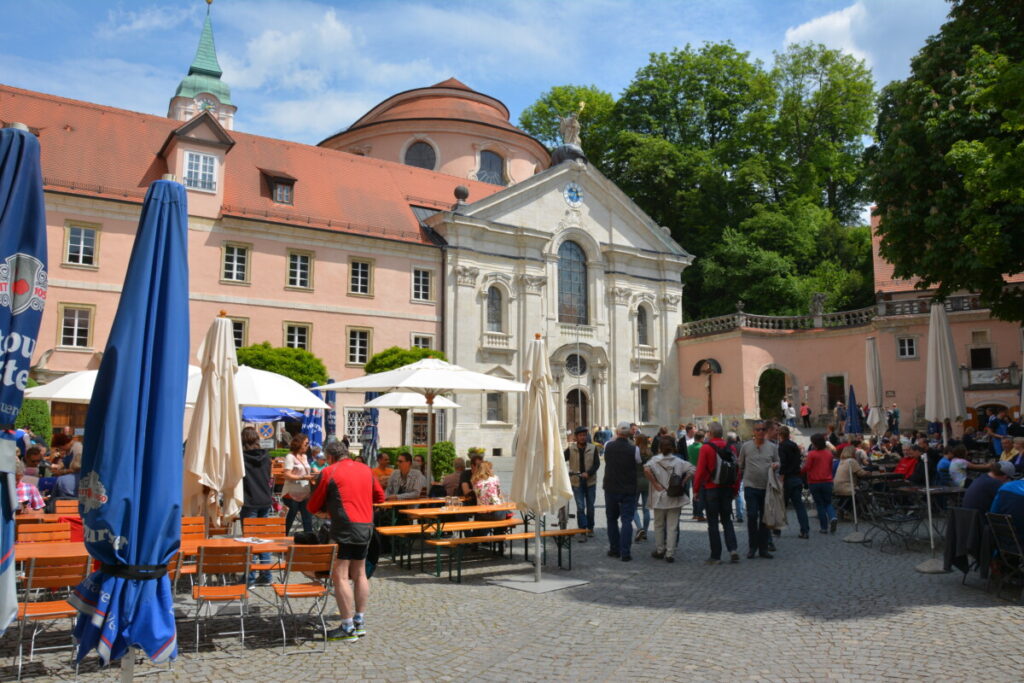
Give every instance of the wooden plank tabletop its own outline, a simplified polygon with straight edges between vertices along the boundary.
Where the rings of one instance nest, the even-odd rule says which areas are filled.
[[[450,508],[416,508],[399,510],[399,512],[410,517],[421,519],[434,518],[456,515],[473,514],[480,514],[490,512],[509,511],[517,509],[515,503],[507,503],[500,505],[490,505],[462,506]]]
[[[414,505],[436,505],[445,503],[445,498],[415,498],[413,499],[404,499],[388,500],[381,503],[374,504],[374,508],[390,508]]]
[[[15,561],[21,561],[36,558],[45,558],[87,554],[86,547],[83,542],[41,542],[37,543],[15,543]],[[233,538],[216,538],[214,539],[186,539],[181,542],[180,553],[187,555],[197,555],[199,546],[228,547],[244,545]],[[291,544],[291,539],[273,539],[270,543],[256,544],[248,544],[254,552],[281,553],[285,552]]]

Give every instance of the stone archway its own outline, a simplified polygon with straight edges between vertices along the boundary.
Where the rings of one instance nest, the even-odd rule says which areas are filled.
[[[590,426],[590,414],[589,398],[587,394],[583,389],[577,387],[572,389],[566,394],[565,405],[565,421],[567,430],[572,431],[579,426]]]
[[[785,372],[776,368],[766,368],[760,375],[758,381],[758,398],[759,404],[758,408],[759,416],[763,419],[782,419],[781,400],[786,395],[787,376]]]

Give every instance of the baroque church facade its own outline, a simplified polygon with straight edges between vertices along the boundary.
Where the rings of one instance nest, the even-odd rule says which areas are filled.
[[[168,117],[147,115],[0,85],[0,121],[26,123],[41,139],[50,264],[50,294],[34,362],[34,373],[42,382],[71,371],[97,367],[117,304],[145,188],[164,174],[174,174],[188,189],[191,334],[193,355],[212,318],[223,311],[232,319],[238,346],[261,342],[305,348],[322,358],[335,381],[360,375],[369,356],[392,345],[443,349],[452,363],[509,379],[520,378],[526,345],[537,333],[546,338],[565,428],[629,420],[654,426],[679,420],[676,334],[682,311],[681,273],[693,258],[580,154],[562,158],[510,123],[506,106],[454,79],[393,95],[344,130],[315,146],[249,135],[235,129],[236,106],[218,64],[209,15],[193,63],[169,102]],[[439,423],[437,438],[452,438],[460,452],[477,445],[492,453],[510,454],[521,397],[500,395],[456,395],[459,406]],[[339,426],[355,436],[364,418],[361,395],[338,394]],[[84,426],[82,409],[54,404],[55,425]],[[384,444],[399,443],[398,417],[384,410],[381,427]]]

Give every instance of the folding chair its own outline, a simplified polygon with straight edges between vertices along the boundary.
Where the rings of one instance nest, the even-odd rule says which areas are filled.
[[[240,607],[240,634],[243,647],[245,635],[245,617],[248,607],[248,591],[244,579],[251,559],[251,547],[247,544],[240,543],[236,546],[200,546],[197,568],[200,583],[193,586],[192,595],[196,602],[196,651],[198,651],[201,627],[204,620],[203,611],[204,605],[238,602]],[[215,586],[205,585],[212,576],[221,576],[225,578],[224,585]],[[232,583],[233,575],[242,576],[243,583]]]
[[[285,518],[278,516],[259,518],[245,518],[241,519],[242,527],[242,535],[246,537],[269,538],[288,538],[285,528]],[[270,571],[280,571],[284,569],[284,565],[279,561],[268,561],[267,553],[258,553],[258,561],[251,566],[251,572]]]
[[[206,539],[206,521],[204,517],[198,516],[181,518],[181,540]],[[188,576],[190,580],[194,583],[194,578],[197,566],[194,561],[185,562],[185,558],[179,554],[179,558],[175,576],[172,580],[172,590],[176,583],[177,578],[183,576]]]
[[[908,550],[913,533],[919,526],[921,522],[921,515],[920,511],[902,504],[900,495],[885,491],[869,491],[868,496],[868,506],[866,518],[873,527],[873,531],[869,531],[868,536],[873,540],[874,536],[880,533],[886,538],[878,545],[880,550],[885,551],[886,547],[896,548],[899,544]]]
[[[326,651],[326,636],[327,630],[323,613],[330,596],[331,571],[337,546],[331,545],[294,545],[290,547],[287,556],[283,582],[271,584],[276,597],[282,634],[282,649],[287,646],[287,635],[285,627],[285,614],[291,615],[294,629],[298,618],[290,599],[309,599],[313,600],[305,614],[314,616],[319,620],[324,636],[324,651]]]
[[[49,624],[39,627],[42,622],[52,622],[66,618],[71,620],[72,635],[71,640],[72,655],[74,655],[77,645],[73,635],[74,621],[79,612],[64,598],[47,600],[33,601],[34,595],[40,594],[41,590],[66,594],[68,590],[78,585],[87,577],[89,568],[89,557],[83,554],[46,558],[31,558],[22,586],[23,600],[18,603],[17,617],[19,621],[18,640],[18,680],[20,680],[23,662],[23,638],[26,625],[31,621],[33,628],[30,644],[29,662],[34,658],[36,636],[47,628]],[[56,649],[50,647],[41,649]]]
[[[67,515],[79,515],[79,504],[78,500],[68,499],[54,501],[54,511],[56,514]]]
[[[1024,579],[1024,567],[1022,563],[1024,559],[1024,552],[1010,515],[991,513],[986,513],[999,556],[1001,569],[998,587],[996,592],[997,596],[1001,596],[1003,584],[1010,579]]]
[[[71,542],[71,528],[69,523],[62,523],[47,523],[25,524],[16,527],[16,542],[20,543],[39,542]]]

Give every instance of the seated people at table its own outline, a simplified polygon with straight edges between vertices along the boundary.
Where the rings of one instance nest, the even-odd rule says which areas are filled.
[[[78,472],[81,468],[81,461],[83,448],[82,437],[79,435],[75,435],[72,442],[68,445],[64,452],[62,463],[64,469],[71,472]]]
[[[34,476],[41,478],[51,476],[49,463],[45,458],[44,454],[45,450],[44,446],[33,445],[27,449],[25,457],[25,475]]]
[[[460,477],[460,495],[466,499],[464,503],[467,506],[476,505],[476,496],[472,484],[472,477],[483,460],[483,454],[476,453],[470,456],[470,465],[469,469],[463,471]]]
[[[388,481],[394,470],[391,465],[391,458],[388,453],[380,452],[377,457],[377,465],[371,471],[383,488],[386,486]]]
[[[422,472],[413,467],[413,458],[408,452],[403,452],[398,455],[398,469],[392,473],[388,480],[386,488],[386,496],[388,500],[412,499],[421,497],[426,485],[426,481]]]
[[[472,477],[472,483],[476,498],[476,505],[499,505],[503,502],[499,478],[493,473],[493,463],[482,459]],[[505,519],[508,514],[504,511],[499,512],[476,514],[476,520]]]
[[[1014,480],[1004,484],[998,489],[991,505],[990,512],[1009,515],[1013,518],[1013,524],[1019,538],[1024,539],[1024,480]]]
[[[981,515],[989,511],[993,500],[999,488],[1010,480],[1014,472],[1013,466],[1009,463],[994,462],[988,465],[989,471],[985,474],[975,479],[968,487],[961,502],[960,507],[978,510]]]
[[[868,472],[861,464],[856,456],[856,450],[851,446],[849,446],[841,452],[839,465],[834,476],[833,495],[836,496],[848,497],[853,495],[853,477],[860,478],[866,475]]]
[[[1000,460],[1011,462],[1017,467],[1019,472],[1024,466],[1024,437],[1003,437],[1003,455]]]
[[[327,466],[326,459],[321,447],[315,446],[311,448],[311,456],[309,461],[310,465],[310,469],[313,474],[318,474]]]
[[[936,478],[933,483],[938,486],[948,486],[952,485],[950,470],[953,458],[953,447],[947,446],[944,451],[943,456],[937,465],[936,472]]]
[[[952,486],[958,487],[962,488],[966,486],[968,470],[989,470],[988,464],[975,464],[970,462],[967,458],[967,448],[961,444],[958,444],[949,448],[950,454],[950,461],[949,472]]]
[[[905,450],[906,454],[902,457],[894,468],[893,472],[900,475],[909,480],[913,475],[920,461],[920,450],[916,443],[911,443]]]
[[[441,483],[445,490],[445,495],[450,497],[459,495],[459,484],[461,476],[466,467],[466,462],[464,458],[460,456],[455,458],[453,462],[454,472],[446,475],[442,478]]]
[[[45,502],[36,486],[23,480],[25,472],[25,465],[19,458],[16,462],[16,468],[15,475],[18,509],[21,511],[36,510],[40,510],[45,507]]]

